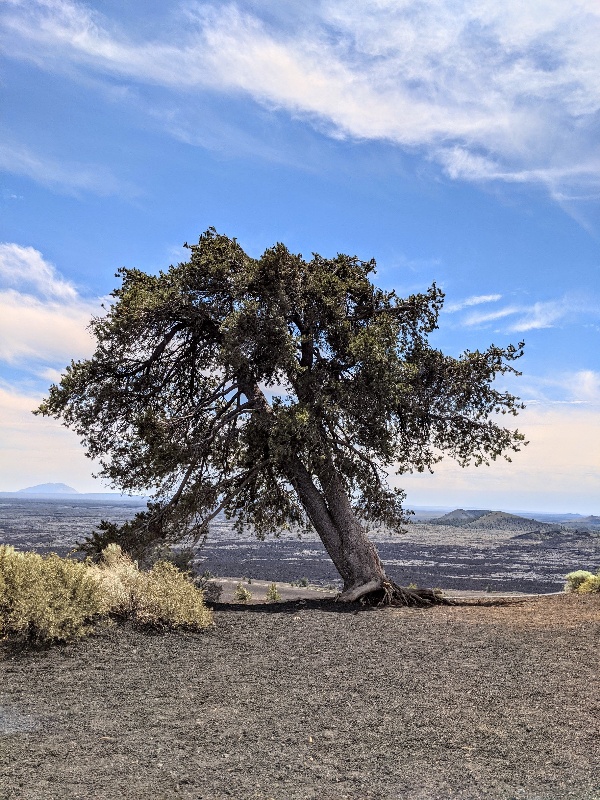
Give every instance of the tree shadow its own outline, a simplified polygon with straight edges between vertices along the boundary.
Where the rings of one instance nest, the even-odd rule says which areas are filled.
[[[359,602],[351,603],[339,602],[331,598],[315,599],[303,599],[260,603],[208,602],[206,606],[217,612],[255,614],[259,613],[274,614],[294,614],[300,611],[313,610],[338,614],[355,614],[391,609],[418,612],[427,611],[441,606],[435,605],[420,607],[401,605],[379,605]],[[470,607],[475,606],[494,607],[520,605],[526,602],[528,598],[518,597],[477,597],[475,598],[446,598],[450,601],[446,607]]]
[[[272,614],[284,613],[292,614],[306,610],[316,610],[331,613],[343,614],[350,613],[356,614],[362,612],[375,610],[373,606],[359,603],[341,603],[329,598],[287,600],[273,602],[253,603],[217,602],[207,602],[207,607],[219,612],[263,613]]]

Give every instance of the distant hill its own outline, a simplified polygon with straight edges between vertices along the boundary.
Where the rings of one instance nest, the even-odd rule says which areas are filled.
[[[74,495],[79,494],[76,490],[63,483],[45,483],[22,489],[18,491],[18,494],[24,493],[33,494],[69,494]]]
[[[440,517],[431,520],[432,523],[459,526],[467,525],[486,515],[492,513],[488,510],[471,510],[457,509]]]
[[[537,531],[557,532],[561,530],[561,525],[544,523],[534,519],[530,519],[506,512],[485,510],[470,510],[458,509],[436,519],[430,520],[430,524],[447,525],[472,529],[489,529],[531,532]]]
[[[569,529],[582,530],[600,530],[600,516],[594,515],[584,517],[580,517],[573,521],[569,521],[562,524]]]

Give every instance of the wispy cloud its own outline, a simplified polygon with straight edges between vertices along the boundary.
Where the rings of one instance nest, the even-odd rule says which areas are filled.
[[[135,196],[139,191],[126,181],[121,181],[111,174],[105,167],[69,161],[62,162],[36,154],[26,147],[6,142],[0,143],[0,171],[27,177],[39,183],[67,193],[89,192],[103,196],[118,195]]]
[[[90,320],[93,305],[80,301],[67,304],[56,301],[45,302],[12,290],[0,291],[0,360],[15,365],[47,363],[54,364],[61,362],[66,365],[73,358],[80,358],[90,355],[93,349],[92,339],[86,331],[86,327]]]
[[[595,316],[599,314],[597,306],[593,303],[574,296],[565,296],[559,300],[539,301],[529,304],[520,304],[514,303],[493,311],[476,311],[468,313],[461,319],[460,324],[469,327],[483,327],[505,319],[504,330],[508,332],[522,332],[553,327],[562,322],[577,320],[581,321],[584,317]],[[457,311],[463,310],[470,304],[466,303],[452,310]]]
[[[519,318],[510,326],[509,331],[522,332],[531,330],[551,327],[574,310],[573,308],[558,301],[550,301],[548,302],[537,302],[523,312]]]
[[[101,312],[100,299],[85,299],[80,296],[74,286],[60,275],[52,264],[46,261],[38,250],[13,243],[0,244],[0,361],[23,368],[37,374],[44,370],[63,366],[73,358],[82,358],[90,355],[93,349],[93,341],[86,329],[92,315]]]
[[[596,122],[600,104],[600,8],[595,0],[567,4],[556,0],[455,2],[450,0],[381,0],[366,5],[333,0],[307,6],[302,25],[285,23],[285,13],[273,14],[254,3],[214,4],[185,3],[172,13],[162,38],[136,37],[83,4],[65,0],[7,0],[1,29],[13,57],[30,59],[44,69],[78,69],[166,87],[186,94],[206,90],[245,94],[269,108],[278,108],[310,121],[331,136],[387,140],[409,149],[419,148],[452,178],[476,181],[504,181],[543,184],[556,199],[592,194],[600,189],[600,150]]]
[[[462,301],[453,303],[452,303],[444,307],[445,312],[454,313],[460,311],[466,308],[498,301],[503,298],[501,294],[489,294],[487,295],[478,295],[469,297]]]
[[[74,285],[60,276],[53,265],[44,259],[41,253],[32,247],[26,247],[13,243],[0,243],[0,284],[6,287],[32,289],[45,297],[53,297],[73,301],[77,300],[77,293]]]
[[[546,406],[557,405],[593,405],[600,406],[600,372],[588,369],[555,373],[550,375],[540,376],[528,375],[519,379],[518,383],[522,384],[518,389],[519,394],[523,397],[527,405],[541,405]]]
[[[520,313],[525,310],[521,307],[515,306],[509,306],[495,311],[487,312],[474,312],[469,314],[462,322],[465,326],[480,326],[492,322]]]

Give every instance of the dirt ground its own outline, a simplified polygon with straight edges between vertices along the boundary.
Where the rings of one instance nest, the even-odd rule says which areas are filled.
[[[0,645],[0,800],[51,800],[69,798],[108,800],[269,800],[454,800],[565,800],[600,800],[600,595],[513,599],[505,605],[461,605],[422,610],[346,607],[318,596],[275,604],[215,605],[215,625],[203,633],[150,633],[116,625],[78,643],[36,652]]]

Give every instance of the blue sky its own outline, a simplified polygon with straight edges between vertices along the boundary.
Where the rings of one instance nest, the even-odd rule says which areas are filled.
[[[529,404],[517,423],[532,443],[510,463],[463,471],[446,460],[433,475],[403,477],[410,503],[600,513],[600,49],[600,10],[596,0],[507,2],[381,0],[360,4],[338,0],[218,3],[129,1],[0,0],[0,38],[4,55],[0,75],[0,491],[40,482],[64,481],[81,490],[102,490],[73,433],[29,414],[68,361],[92,353],[84,325],[115,284],[114,271],[122,265],[156,271],[185,257],[181,245],[211,226],[234,237],[255,257],[278,240],[304,255],[344,252],[378,260],[377,282],[402,293],[426,289],[434,279],[447,294],[435,343],[450,353],[526,339],[523,376],[509,386]]]

